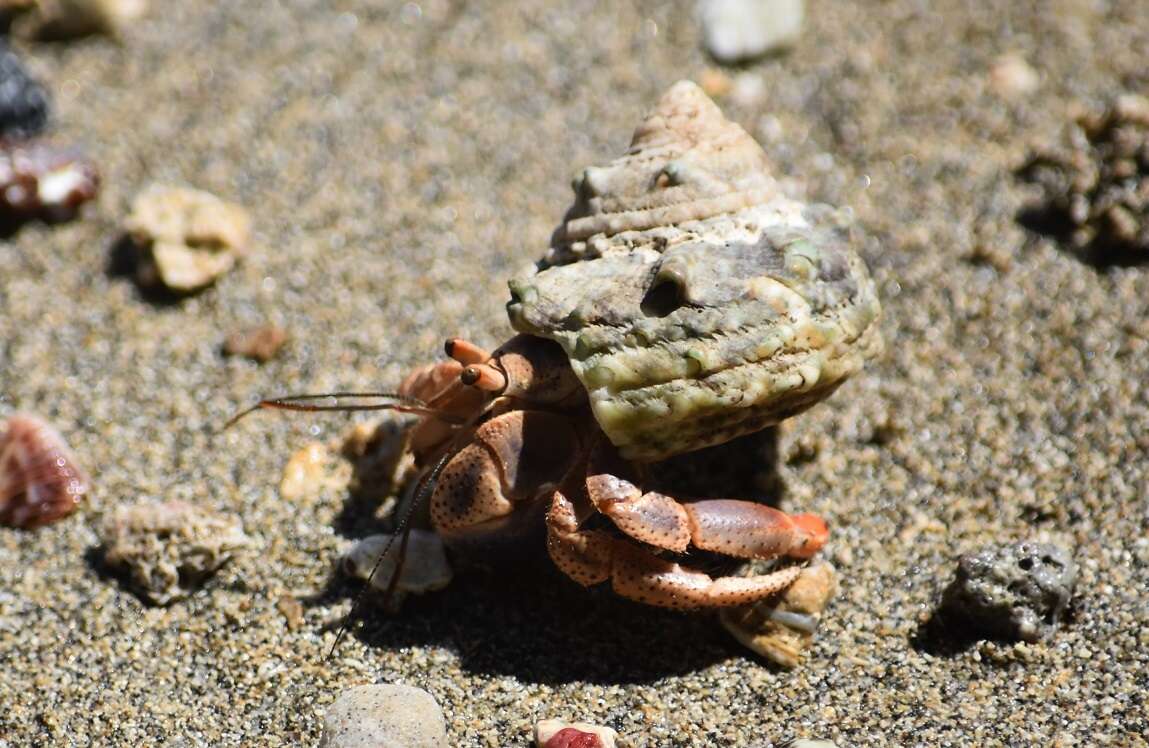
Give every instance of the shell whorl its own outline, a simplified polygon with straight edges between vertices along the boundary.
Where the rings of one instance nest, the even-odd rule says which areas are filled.
[[[604,166],[587,168],[575,184],[576,199],[553,236],[550,251],[532,274],[512,281],[508,314],[517,331],[558,341],[589,396],[592,411],[604,432],[628,459],[653,460],[723,442],[778,422],[824,399],[882,348],[876,322],[880,309],[874,285],[857,251],[859,235],[848,212],[791,198],[773,176],[766,153],[740,126],[729,121],[695,84],[681,81],[669,89],[637,128],[628,153]]]

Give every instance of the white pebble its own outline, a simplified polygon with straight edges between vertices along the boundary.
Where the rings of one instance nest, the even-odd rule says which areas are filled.
[[[343,693],[329,708],[325,716],[320,748],[440,748],[447,745],[445,720],[438,704],[428,692],[411,686],[392,684],[356,686]]]
[[[702,25],[704,43],[709,53],[720,62],[732,63],[754,58],[793,43],[800,33],[804,18],[804,0],[699,0],[698,12]]]

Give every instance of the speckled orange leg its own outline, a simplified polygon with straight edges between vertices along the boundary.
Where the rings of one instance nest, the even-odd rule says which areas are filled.
[[[609,517],[622,532],[638,540],[656,547],[682,553],[691,547],[743,558],[767,559],[782,556],[810,559],[825,543],[829,535],[825,523],[815,515],[804,514],[791,516],[777,509],[753,502],[721,499],[681,502],[667,495],[656,492],[644,493],[631,482],[607,473],[597,472],[588,476],[586,485],[589,498],[599,512]]]
[[[450,458],[438,478],[430,500],[431,517],[434,527],[447,541],[498,531],[500,520],[509,517],[519,504],[545,496],[568,475],[581,456],[575,431],[566,417],[542,411],[512,411],[486,421],[477,428],[467,444]]]
[[[766,575],[713,578],[706,574],[688,569],[675,562],[658,557],[641,545],[602,531],[580,529],[575,507],[567,497],[555,491],[547,518],[549,552],[554,563],[575,581],[587,586],[610,580],[617,594],[645,604],[678,609],[737,606],[751,603],[786,589],[802,571],[799,567],[785,568]]]

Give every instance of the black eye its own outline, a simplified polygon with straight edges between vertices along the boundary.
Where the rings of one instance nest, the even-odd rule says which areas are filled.
[[[645,295],[640,305],[641,310],[647,317],[665,317],[680,308],[684,305],[684,280],[679,274],[662,271],[656,277],[654,283]]]

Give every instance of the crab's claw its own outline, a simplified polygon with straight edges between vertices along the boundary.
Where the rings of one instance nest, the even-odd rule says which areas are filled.
[[[816,554],[827,542],[829,535],[828,527],[822,518],[813,514],[789,515],[794,525],[796,539],[788,555],[798,558],[807,559]]]

